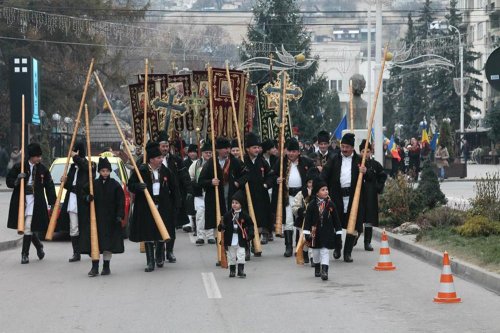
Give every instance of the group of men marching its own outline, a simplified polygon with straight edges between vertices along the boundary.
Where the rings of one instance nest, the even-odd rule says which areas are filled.
[[[133,170],[128,183],[128,190],[134,194],[134,206],[129,228],[129,240],[144,243],[147,262],[145,271],[150,272],[167,262],[176,263],[174,252],[176,229],[181,227],[188,232],[195,231],[196,245],[215,244],[217,225],[224,236],[224,245],[229,257],[230,276],[234,278],[237,264],[239,277],[245,277],[244,264],[252,255],[260,256],[253,243],[255,222],[262,246],[273,240],[280,187],[282,191],[282,229],[276,232],[285,239],[284,257],[293,256],[294,236],[297,244],[302,232],[306,240],[303,258],[315,268],[315,275],[328,280],[329,250],[333,250],[333,258],[338,259],[343,255],[344,262],[352,262],[352,250],[363,231],[365,251],[373,251],[371,244],[372,227],[378,224],[377,196],[383,189],[386,178],[381,164],[371,158],[371,145],[368,144],[366,165],[361,166],[361,157],[355,150],[355,139],[353,133],[346,133],[341,140],[340,153],[330,150],[330,134],[325,131],[318,132],[318,151],[310,156],[301,155],[298,141],[292,137],[285,144],[284,155],[281,160],[278,155],[277,143],[272,140],[261,142],[255,134],[249,132],[244,139],[244,151],[237,150],[237,145],[222,137],[215,139],[215,157],[210,142],[190,146],[185,160],[171,150],[168,134],[160,130],[157,142],[150,142],[146,145],[145,156],[137,160],[139,175]],[[96,169],[100,176],[94,180],[94,195],[89,194],[89,167],[83,144],[77,143],[73,149],[71,166],[67,175],[63,176],[67,192],[60,214],[58,230],[68,230],[71,237],[73,252],[70,262],[80,261],[82,254],[90,254],[89,202],[95,202],[99,245],[103,258],[102,276],[110,274],[111,253],[124,253],[122,232],[124,212],[124,195],[121,186],[110,177],[111,167],[106,158],[100,159]],[[25,225],[21,263],[28,264],[30,243],[34,243],[39,259],[44,258],[43,246],[36,234],[46,230],[49,220],[47,205],[52,206],[56,199],[54,185],[49,171],[41,162],[41,149],[37,143],[28,145],[25,172],[21,172],[19,163],[7,175],[7,185],[14,189],[10,207],[8,227],[16,229],[18,209],[20,180],[25,179]],[[354,234],[348,233],[342,245],[342,229],[347,227],[358,176],[361,172],[363,180]],[[145,189],[149,193],[170,236],[170,240],[164,243],[147,200]],[[93,261],[89,276],[99,275],[99,261]],[[216,189],[219,197],[221,221],[216,220]],[[365,146],[364,140],[358,149],[361,154]],[[245,191],[248,184],[250,199]]]

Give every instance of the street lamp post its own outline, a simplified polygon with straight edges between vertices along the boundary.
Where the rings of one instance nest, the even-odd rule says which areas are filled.
[[[59,139],[59,148],[61,151],[61,138],[59,130],[59,126],[61,119],[61,117],[57,112],[52,115],[52,119],[54,122],[55,126],[53,130],[54,138],[54,144],[57,139]],[[54,147],[53,158],[55,158],[56,153],[58,153],[55,148],[55,144]]]
[[[460,134],[461,138],[463,138],[464,132],[464,87],[463,64],[463,51],[462,36],[460,30],[456,27],[452,25],[448,25],[449,30],[454,30],[458,33],[459,39],[459,51],[460,73],[460,88],[459,92],[460,98]]]
[[[478,130],[480,119],[482,119],[482,116],[480,112],[473,112],[472,114],[471,112],[471,117],[475,122],[475,141],[476,147],[480,147],[478,136]]]

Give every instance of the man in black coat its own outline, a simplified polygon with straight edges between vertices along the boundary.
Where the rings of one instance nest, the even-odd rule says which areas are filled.
[[[110,261],[113,254],[124,253],[124,244],[122,234],[122,220],[124,216],[125,199],[124,192],[120,184],[110,176],[112,169],[111,165],[107,158],[99,158],[98,168],[99,178],[95,180],[93,186],[94,192],[93,196],[87,195],[86,202],[94,201],[95,207],[99,249],[103,256],[103,267],[101,275],[110,275]],[[84,224],[80,230],[81,250],[81,254],[91,254],[90,228],[90,224]],[[99,260],[92,260],[92,268],[88,274],[90,277],[98,276]]]
[[[269,234],[272,233],[273,223],[271,216],[271,207],[267,189],[271,189],[275,182],[275,178],[274,173],[269,165],[259,153],[261,144],[259,138],[253,133],[248,133],[245,138],[245,147],[246,153],[244,157],[244,168],[243,175],[238,181],[242,189],[244,189],[245,184],[248,183],[250,191],[257,224],[259,231],[262,235],[261,240],[261,244],[267,244]]]
[[[132,173],[128,183],[128,189],[135,194],[134,208],[130,226],[130,231],[129,240],[135,242],[145,242],[147,262],[146,272],[150,272],[154,270],[155,266],[155,260],[154,243],[157,242],[156,262],[161,268],[164,260],[164,244],[146,199],[144,191],[147,188],[155,203],[172,241],[175,239],[175,214],[176,210],[180,205],[180,195],[175,178],[169,168],[165,167],[162,163],[163,157],[158,144],[153,142],[148,144],[146,148],[146,152],[148,163],[140,165],[139,170],[144,182],[140,182],[136,173]]]
[[[364,198],[364,214],[363,218],[364,224],[364,247],[366,251],[373,251],[373,247],[371,246],[371,242],[373,230],[373,226],[378,226],[379,222],[379,218],[378,195],[382,193],[384,188],[387,175],[384,171],[383,167],[379,162],[372,158],[372,147],[369,142],[365,164],[367,170],[363,178]],[[362,155],[366,141],[364,139],[359,147],[360,154]]]
[[[319,158],[320,163],[321,164],[317,166],[321,173],[322,169],[333,156],[334,154],[333,150],[329,149],[331,148],[330,143],[330,134],[326,131],[322,130],[317,134],[318,148],[319,148],[317,153]]]
[[[300,155],[300,150],[298,142],[295,138],[290,138],[286,144],[286,156],[284,157],[283,172],[283,179],[279,179],[280,165],[279,159],[273,167],[274,173],[278,176],[277,181],[273,189],[272,203],[273,211],[276,212],[278,200],[279,182],[283,181],[283,216],[282,214],[285,242],[285,257],[291,257],[293,250],[293,242],[294,220],[291,206],[295,199],[295,197],[302,189],[307,187],[307,174],[314,166],[313,161],[306,157]]]
[[[32,143],[27,146],[27,158],[24,165],[24,173],[21,172],[20,163],[16,163],[7,174],[6,181],[7,186],[14,189],[11,198],[8,219],[8,228],[17,229],[20,191],[20,181],[23,177],[25,180],[24,191],[25,189],[25,223],[21,257],[21,264],[25,264],[29,263],[29,253],[30,243],[33,242],[40,260],[44,258],[45,254],[43,250],[43,246],[35,232],[42,232],[46,231],[49,221],[49,217],[47,207],[47,202],[50,206],[54,205],[56,198],[55,187],[49,170],[41,163],[42,157],[42,151],[40,145],[36,143]]]
[[[188,233],[193,231],[196,227],[195,220],[194,197],[194,188],[192,188],[192,193],[187,193],[186,197],[185,208],[190,222],[182,226],[183,230]],[[194,144],[189,144],[187,152],[187,157],[183,161],[183,166],[189,175],[189,170],[191,165],[198,160],[198,146]],[[192,182],[189,183],[193,186]]]
[[[323,168],[321,176],[327,183],[329,188],[329,192],[338,212],[343,228],[347,228],[347,226],[359,172],[366,173],[366,167],[361,167],[361,158],[354,150],[355,138],[353,133],[346,133],[343,137],[341,143],[341,154],[334,156]],[[357,238],[353,235],[347,234],[344,249],[344,262],[352,262],[352,249]],[[360,197],[359,207],[356,222],[356,231],[360,234],[363,230],[363,190]],[[340,258],[341,254],[337,246],[333,256],[336,259]],[[337,235],[336,241],[341,244],[341,236]]]
[[[228,139],[219,137],[216,141],[217,156],[212,158],[206,162],[202,170],[198,179],[198,183],[205,191],[205,229],[213,229],[217,227],[215,204],[215,186],[218,186],[220,203],[221,216],[231,209],[231,199],[234,193],[241,187],[236,181],[241,177],[243,169],[241,161],[230,154],[230,143]],[[213,158],[216,158],[217,177],[215,177],[213,166]],[[215,244],[215,240],[208,239],[208,244]]]
[[[180,228],[184,225],[189,224],[189,218],[186,212],[186,201],[191,199],[187,197],[192,195],[191,182],[188,171],[185,167],[181,158],[177,155],[170,153],[170,148],[169,137],[166,131],[164,130],[158,132],[158,138],[159,148],[162,154],[163,158],[162,164],[170,170],[175,183],[180,192],[181,198],[181,205],[177,210],[175,216],[175,226]],[[177,261],[173,251],[175,243],[175,238],[166,244],[166,253],[167,259],[171,264]]]
[[[60,221],[58,230],[69,231],[72,243],[73,255],[68,262],[73,262],[80,261],[81,257],[80,242],[80,235],[79,230],[83,224],[89,224],[89,207],[85,201],[86,194],[83,190],[88,187],[89,182],[88,161],[86,157],[85,146],[84,141],[78,141],[74,146],[71,154],[73,162],[70,167],[67,175],[61,178],[66,178],[65,185],[66,193],[63,205],[61,210]]]

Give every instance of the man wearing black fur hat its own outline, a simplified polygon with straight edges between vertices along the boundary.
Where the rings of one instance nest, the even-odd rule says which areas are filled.
[[[195,227],[194,196],[193,192],[186,195],[186,200],[185,205],[187,215],[188,213],[189,223],[183,225],[183,230],[186,232],[192,232]],[[189,170],[191,165],[198,160],[198,146],[194,144],[190,144],[188,147],[187,158],[183,160],[183,167],[187,170],[189,175]]]
[[[244,157],[244,169],[243,176],[237,181],[242,188],[248,183],[251,195],[257,225],[261,234],[261,244],[267,244],[268,236],[273,230],[273,222],[271,216],[271,209],[268,191],[272,187],[275,182],[275,178],[274,173],[269,165],[259,153],[259,148],[261,145],[259,138],[253,133],[248,133],[245,138],[245,147],[246,153]]]
[[[330,134],[326,131],[323,130],[318,133],[317,137],[318,147],[319,148],[317,153],[319,156],[320,162],[320,166],[319,164],[318,168],[321,173],[323,167],[325,166],[329,159],[330,160],[333,156],[333,151],[330,150]]]
[[[71,238],[73,254],[69,261],[70,262],[80,261],[81,257],[80,244],[80,229],[83,224],[88,224],[90,216],[89,207],[85,201],[86,194],[84,190],[89,185],[89,178],[88,161],[86,157],[85,143],[79,140],[74,146],[71,155],[73,162],[70,167],[67,176],[63,176],[61,180],[66,179],[65,184],[66,193],[60,216],[59,230],[68,230]]]
[[[338,212],[343,228],[347,228],[347,226],[359,172],[366,174],[366,167],[361,167],[361,157],[354,151],[355,137],[353,133],[346,133],[341,140],[341,154],[334,156],[323,168],[321,176],[328,184],[329,192]],[[344,249],[344,262],[353,262],[351,255],[353,247],[357,238],[353,235],[347,234]],[[360,234],[363,230],[363,191],[362,191],[359,204],[356,226],[356,231]],[[341,254],[339,250],[340,246],[336,246],[334,252],[334,259],[340,258]],[[337,235],[336,242],[342,244],[341,235]]]
[[[11,229],[17,229],[20,191],[20,179],[25,178],[25,223],[21,257],[21,264],[25,264],[29,263],[29,251],[31,241],[36,248],[38,257],[41,261],[45,255],[42,244],[36,233],[46,231],[49,221],[49,217],[47,209],[47,202],[50,206],[54,205],[56,198],[55,187],[49,170],[41,163],[42,157],[42,151],[39,143],[32,143],[27,146],[27,157],[24,166],[25,172],[21,173],[20,162],[16,163],[9,171],[6,177],[6,183],[8,187],[14,189],[11,198],[9,209],[8,222],[7,226]]]
[[[95,205],[99,249],[103,256],[103,268],[100,275],[108,275],[111,273],[110,268],[110,261],[113,254],[124,253],[124,244],[122,234],[122,220],[124,216],[125,197],[124,192],[120,184],[110,176],[112,169],[111,165],[107,158],[99,158],[97,170],[100,176],[94,180],[93,188],[94,192],[93,196],[86,195],[86,202],[94,201]],[[81,253],[91,255],[90,224],[85,224],[80,231],[81,241]],[[93,260],[91,269],[88,275],[92,277],[98,276],[99,260]]]
[[[230,143],[228,139],[219,136],[216,141],[217,156],[212,157],[204,166],[200,174],[198,181],[205,191],[205,229],[213,229],[217,226],[215,206],[215,186],[218,186],[220,202],[221,216],[231,209],[231,198],[240,186],[236,181],[241,177],[243,168],[240,161],[230,154]],[[213,165],[213,158],[216,158],[217,178],[215,176]],[[209,239],[208,242],[214,244],[216,242]]]
[[[164,130],[158,132],[158,138],[159,148],[163,157],[163,165],[171,171],[173,179],[180,192],[181,198],[181,204],[176,213],[175,218],[175,226],[179,228],[190,223],[186,211],[186,201],[189,199],[187,194],[192,195],[191,181],[187,170],[183,164],[182,159],[178,156],[170,153],[169,137],[166,131]],[[166,254],[167,260],[171,263],[176,263],[176,258],[173,252],[175,241],[173,238],[172,241],[167,243],[166,248]]]
[[[368,146],[365,164],[367,170],[363,179],[364,197],[364,214],[363,218],[364,226],[364,249],[367,251],[373,251],[373,247],[371,246],[371,242],[373,230],[373,226],[378,226],[379,220],[378,195],[381,194],[384,188],[387,175],[384,171],[383,167],[379,162],[372,158],[372,146],[368,142]],[[362,156],[366,141],[364,138],[359,147],[360,154]]]
[[[283,179],[279,179],[280,161],[278,160],[273,167],[273,171],[278,176],[277,183],[273,189],[273,194],[272,203],[273,211],[276,211],[279,187],[278,186],[279,182],[284,181],[283,192],[283,221],[285,244],[285,250],[284,257],[292,257],[293,247],[294,217],[291,208],[296,196],[302,189],[307,187],[307,174],[314,166],[313,161],[306,157],[300,155],[300,148],[298,142],[295,138],[290,138],[286,144],[286,154],[283,167],[284,172]]]
[[[132,173],[128,183],[128,189],[135,194],[134,208],[130,226],[130,234],[129,239],[134,242],[145,242],[147,261],[146,273],[154,270],[155,266],[155,252],[154,247],[156,241],[156,264],[159,268],[163,266],[165,249],[163,240],[159,232],[150,209],[148,205],[144,191],[147,188],[153,199],[156,205],[172,241],[175,240],[175,221],[174,219],[176,208],[180,206],[180,197],[177,185],[170,169],[164,166],[162,162],[164,158],[157,143],[151,142],[146,147],[147,164],[143,164],[138,168],[144,182],[140,183],[136,172]]]
[[[239,148],[238,141],[237,139],[233,139],[232,141],[231,139],[231,149],[230,153],[237,159],[241,159],[240,154],[242,153]]]

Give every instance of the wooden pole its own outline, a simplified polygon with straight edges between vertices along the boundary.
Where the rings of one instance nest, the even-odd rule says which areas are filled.
[[[254,250],[254,254],[258,254],[262,253],[262,251],[257,223],[250,190],[248,182],[245,185],[245,189],[248,206],[249,210],[249,214],[253,222],[254,226],[254,232],[255,236],[253,240]],[[235,104],[230,76],[229,63],[226,59],[226,76],[228,81],[228,85],[230,93],[231,102],[233,113],[233,118],[236,129],[238,145],[240,152],[240,158],[244,165],[244,152],[240,133],[239,129]]]
[[[287,119],[285,110],[286,98],[286,89],[287,83],[286,74],[287,73],[283,72],[282,82],[283,88],[282,94],[281,111],[280,136],[280,164],[279,177],[281,180],[279,184],[277,204],[275,232],[277,236],[281,236],[282,234],[283,205],[283,175],[284,153],[284,145],[285,135],[284,135],[286,120]]]
[[[72,149],[74,145],[76,138],[77,133],[80,123],[81,116],[83,108],[87,93],[88,86],[90,81],[93,70],[94,63],[94,59],[92,58],[88,71],[78,112],[73,131],[71,142],[69,147],[65,165],[63,173],[63,176],[67,176],[68,168],[70,162]],[[45,238],[47,240],[52,240],[54,231],[57,223],[57,219],[59,215],[60,203],[66,180],[66,177],[63,177],[58,192],[57,198],[53,207],[51,216]]]
[[[384,55],[382,61],[381,68],[378,81],[378,85],[375,93],[375,97],[373,103],[372,111],[370,117],[366,141],[362,158],[361,166],[365,167],[367,149],[370,140],[374,117],[376,110],[377,102],[379,94],[382,84],[384,68],[387,55],[388,45],[386,44],[384,51]],[[354,195],[348,222],[347,231],[348,234],[355,235],[355,228],[359,206],[363,175],[360,171],[356,183],[355,193]]]
[[[219,188],[218,184],[215,188],[215,208],[216,214],[217,236],[217,248],[218,260],[222,268],[227,268],[227,259],[225,251],[223,248],[224,244],[221,244],[223,240],[223,232],[218,231],[218,227],[221,222],[220,202],[219,193]],[[213,105],[212,68],[210,65],[208,68],[208,80],[210,115],[211,132],[212,150],[212,154],[214,174],[214,178],[218,178],[217,171],[217,157],[215,149],[215,137],[214,118],[213,113],[214,109]]]
[[[145,62],[145,74],[144,85],[145,83],[144,92],[144,109],[143,130],[143,164],[147,163],[146,156],[147,128],[147,113],[149,101],[148,92],[148,60],[146,57]]]
[[[20,236],[24,234],[25,226],[25,179],[21,177],[20,182],[19,198],[18,213],[18,219],[17,232]],[[21,141],[21,173],[25,173],[24,160],[25,162],[25,97],[23,93],[22,98],[22,106],[21,113],[22,111],[21,134],[22,134]]]
[[[353,124],[354,118],[353,99],[352,80],[350,80],[349,83],[349,103],[350,109],[349,107],[350,113],[350,131],[351,133],[354,132],[354,122]]]
[[[132,163],[135,171],[140,182],[144,183],[143,179],[127,143],[126,139],[115,115],[98,75],[94,72],[95,78],[100,90],[108,104],[110,112],[120,135],[128,156]],[[146,199],[156,225],[163,240],[166,241],[170,240],[170,237],[156,206],[147,188],[144,191]]]
[[[95,207],[95,203],[93,199],[90,203],[90,230],[91,252],[91,260],[100,260],[100,255],[98,239],[97,227]],[[89,192],[90,196],[94,197],[94,174],[92,169],[90,137],[89,128],[89,120],[88,107],[85,103],[85,117],[86,139],[87,147],[88,165],[89,187]]]

